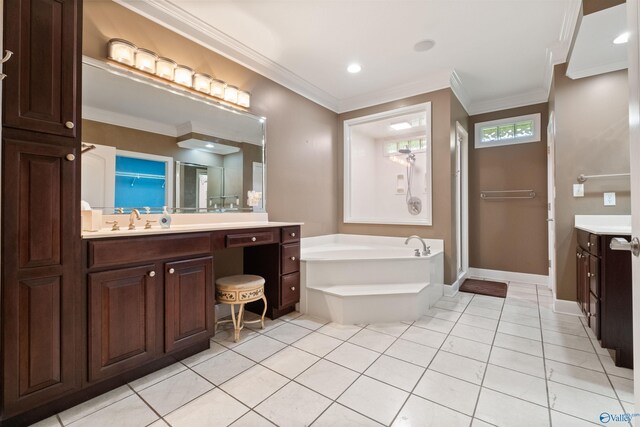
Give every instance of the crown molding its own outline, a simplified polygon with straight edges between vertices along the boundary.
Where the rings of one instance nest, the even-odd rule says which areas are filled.
[[[169,125],[163,123],[119,113],[94,107],[82,105],[82,118],[85,119],[134,129],[174,137],[178,137],[178,132],[175,126]]]
[[[451,72],[450,79],[450,85],[451,89],[465,110],[469,112],[470,107],[471,103],[469,96],[465,89],[461,78],[455,69]]]
[[[514,108],[546,102],[548,101],[548,90],[541,88],[532,91],[511,96],[483,101],[473,102],[470,106],[468,113],[470,115],[474,115],[491,112]]]
[[[628,60],[624,60],[613,63],[608,63],[587,68],[579,69],[575,69],[567,72],[566,76],[572,79],[577,79],[603,74],[628,68]]]

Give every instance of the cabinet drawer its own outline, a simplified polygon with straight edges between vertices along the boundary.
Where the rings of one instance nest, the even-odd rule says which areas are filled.
[[[278,243],[277,233],[277,229],[273,231],[265,231],[249,233],[233,234],[227,235],[226,242],[226,247],[230,248],[235,247],[244,247],[251,246],[274,243]]]
[[[600,298],[600,277],[599,270],[600,260],[596,257],[590,254],[589,259],[589,263],[588,278],[590,291],[598,298]]]
[[[199,233],[197,234],[184,234],[168,236],[159,236],[155,237],[149,236],[137,238],[113,239],[90,241],[88,247],[88,268],[94,268],[123,265],[153,261],[161,259],[168,259],[185,256],[204,255],[211,253],[211,233]]]
[[[592,255],[599,256],[600,254],[599,236],[594,234],[590,234],[589,236],[589,240],[587,243],[587,248],[588,250]]]
[[[589,325],[591,329],[592,329],[598,340],[601,338],[600,333],[600,303],[599,299],[592,294],[590,294],[589,315],[588,320],[589,318]]]
[[[283,227],[281,230],[281,235],[282,243],[297,242],[300,240],[300,226],[292,226],[288,227]]]
[[[287,274],[299,271],[300,263],[299,257],[300,257],[300,243],[294,243],[292,244],[287,244],[282,246],[281,251],[281,270],[282,274]]]
[[[289,274],[281,277],[281,297],[280,306],[283,307],[292,305],[298,302],[300,298],[300,276],[299,271],[295,273]]]

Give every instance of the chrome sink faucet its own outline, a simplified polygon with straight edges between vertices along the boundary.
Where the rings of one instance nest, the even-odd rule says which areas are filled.
[[[408,245],[409,241],[416,239],[420,241],[423,247],[423,249],[421,253],[419,249],[415,249],[415,256],[427,256],[431,254],[430,250],[430,246],[427,246],[424,240],[419,236],[415,235],[410,235],[405,241],[405,245]]]
[[[132,209],[129,218],[129,225],[128,229],[131,230],[135,230],[135,219],[140,220],[141,218],[138,209],[133,208],[135,209]]]

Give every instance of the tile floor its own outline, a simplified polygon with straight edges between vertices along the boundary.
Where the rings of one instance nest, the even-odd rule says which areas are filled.
[[[264,330],[247,329],[242,332],[241,343],[232,343],[229,330],[219,332],[213,340],[210,349],[43,421],[39,426],[247,426],[467,426],[587,426],[597,423],[602,412],[617,414],[633,410],[633,371],[615,367],[607,351],[600,348],[581,318],[553,313],[551,292],[544,287],[510,283],[507,299],[460,293],[454,297],[443,297],[424,317],[412,323],[347,326],[330,324],[295,313],[268,323]]]

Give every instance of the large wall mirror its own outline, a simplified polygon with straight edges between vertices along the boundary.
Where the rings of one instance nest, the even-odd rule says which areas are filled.
[[[83,116],[82,138],[84,150],[82,161],[82,198],[94,209],[104,209],[105,213],[148,207],[153,212],[161,211],[164,205],[180,213],[264,211],[265,203],[265,119],[246,112],[224,106],[194,92],[164,83],[113,64],[85,57],[83,61]],[[248,191],[255,192],[255,196],[248,200]]]
[[[344,121],[344,223],[401,224],[432,225],[431,116],[431,103],[427,103]]]

